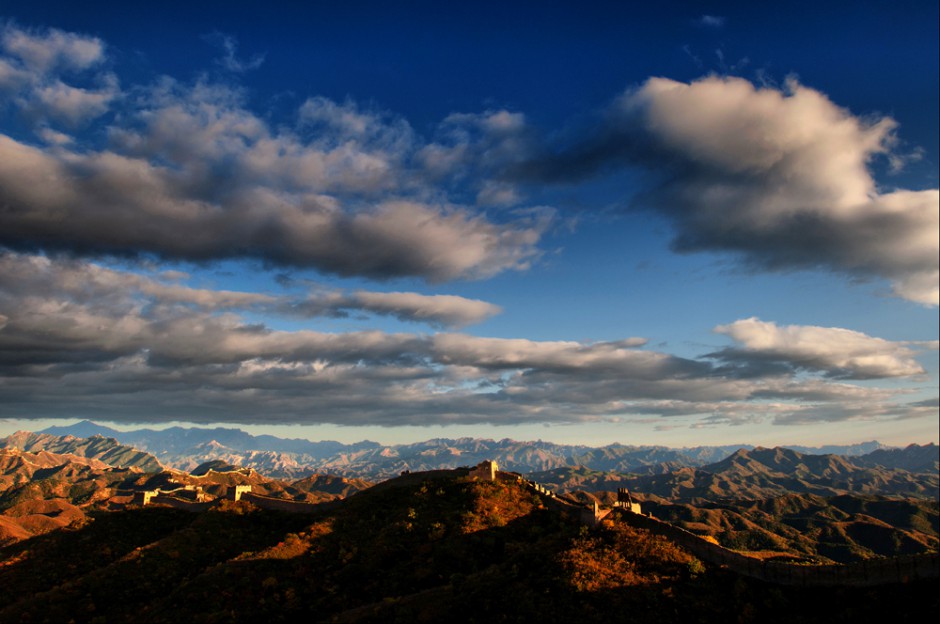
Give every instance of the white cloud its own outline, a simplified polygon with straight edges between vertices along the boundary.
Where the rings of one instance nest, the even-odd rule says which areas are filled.
[[[742,79],[709,77],[690,84],[652,78],[640,89],[624,96],[619,105],[626,114],[639,116],[664,150],[686,162],[655,200],[659,208],[674,218],[679,230],[678,247],[685,250],[710,249],[737,251],[756,264],[770,268],[823,267],[856,275],[885,277],[894,283],[897,294],[922,303],[937,305],[938,224],[938,190],[881,192],[876,186],[867,167],[871,158],[889,151],[896,123],[888,117],[865,122],[833,104],[821,93],[789,80],[786,92],[768,88],[758,89]]]
[[[59,80],[51,84],[35,89],[35,103],[23,106],[27,111],[35,106],[46,115],[54,119],[63,121],[70,125],[74,126],[86,121],[100,116],[107,111],[111,102],[118,94],[116,82],[96,91],[69,86]]]
[[[424,295],[406,292],[377,292],[359,291],[352,294],[352,299],[360,305],[362,309],[381,314],[391,314],[403,320],[425,321],[456,328],[480,322],[501,312],[501,307],[484,301],[467,299],[462,297],[450,295]]]
[[[638,194],[634,205],[659,211],[673,222],[677,234],[672,245],[679,251],[733,252],[748,268],[766,270],[821,269],[863,279],[882,278],[891,282],[897,295],[922,304],[938,305],[938,260],[940,248],[940,192],[882,189],[877,186],[868,168],[875,157],[893,159],[896,122],[888,117],[861,118],[836,105],[822,93],[789,79],[784,89],[756,86],[740,78],[711,76],[688,83],[654,77],[617,99],[594,128],[565,138],[566,144],[543,146],[540,153],[512,166],[509,171],[516,180],[553,182],[578,180],[588,176],[607,174],[624,165],[648,168],[658,177],[657,185]]]
[[[188,287],[178,282],[186,277],[172,274],[151,276],[106,268],[100,265],[81,261],[11,253],[0,254],[0,289],[6,296],[20,298],[25,301],[35,297],[49,297],[65,301],[70,305],[97,306],[114,314],[141,314],[144,307],[151,309],[153,314],[167,313],[173,305],[181,305],[208,312],[247,311],[312,318],[319,316],[341,316],[353,312],[392,316],[407,322],[426,323],[440,327],[461,327],[480,322],[502,311],[500,307],[487,302],[451,295],[426,295],[408,292],[377,292],[361,290],[350,293],[335,291],[304,296],[264,294]]]
[[[223,57],[216,61],[221,67],[230,72],[241,73],[259,68],[263,63],[265,59],[265,54],[257,54],[246,60],[238,59],[237,52],[238,45],[236,39],[232,36],[216,32],[204,37],[206,41],[219,47],[223,52]]]
[[[545,213],[506,224],[494,223],[464,207],[405,200],[382,201],[369,206],[340,200],[265,177],[252,159],[255,147],[245,145],[260,130],[253,118],[243,122],[223,116],[220,129],[207,122],[186,133],[187,125],[177,124],[172,138],[163,137],[157,145],[136,144],[140,157],[111,152],[76,152],[60,147],[48,152],[0,135],[0,199],[13,209],[0,214],[0,242],[14,247],[41,244],[47,248],[96,253],[153,254],[190,260],[253,257],[279,264],[311,267],[342,275],[362,275],[381,278],[412,274],[433,281],[487,277],[508,269],[524,269],[540,254],[536,246],[547,224]],[[346,171],[351,184],[363,183],[363,176],[356,175],[360,160],[354,157],[320,169],[322,176],[297,181],[316,186],[321,178],[330,180],[327,191],[337,191]],[[308,165],[323,154],[313,151],[298,154],[294,162]],[[246,162],[249,175],[239,175],[239,156]],[[172,167],[156,162],[158,155],[171,159]]]
[[[529,126],[524,114],[501,109],[476,114],[466,113],[451,113],[439,126],[434,140],[418,150],[415,157],[422,166],[426,175],[433,179],[459,180],[476,191],[478,203],[482,205],[513,205],[520,201],[521,195],[514,182],[504,175],[506,168],[527,157],[534,148],[536,139],[534,129]]]
[[[530,211],[520,218],[492,220],[475,208],[473,193],[485,203],[519,203],[510,186],[484,183],[469,194],[457,187],[471,183],[437,175],[442,162],[430,165],[421,155],[433,145],[422,143],[405,119],[380,111],[363,109],[353,102],[338,103],[322,97],[310,97],[298,108],[295,126],[275,126],[247,108],[242,90],[203,78],[186,85],[166,76],[123,93],[114,74],[105,71],[105,47],[99,39],[53,30],[32,32],[9,25],[0,32],[0,92],[31,124],[42,145],[0,134],[0,202],[10,209],[0,212],[0,246],[97,255],[151,256],[199,261],[249,257],[278,265],[315,268],[327,273],[383,279],[413,275],[433,282],[485,278],[506,270],[524,270],[541,255],[537,245],[550,220],[550,210]],[[453,115],[443,123],[448,132],[472,127],[475,134],[464,146],[481,154],[498,154],[516,140],[525,120],[517,113],[495,111],[480,115]],[[97,118],[96,132],[108,141],[78,144],[55,124],[65,124],[72,134]],[[257,63],[237,60],[233,38],[215,35],[231,70],[243,70]],[[447,199],[454,188],[463,204]],[[114,106],[119,114],[106,116]]]
[[[302,296],[191,288],[180,273],[133,273],[83,261],[6,252],[0,255],[0,402],[13,418],[42,412],[46,416],[105,415],[111,418],[210,420],[223,413],[229,421],[364,424],[580,422],[643,414],[695,417],[699,422],[728,423],[772,419],[783,424],[825,419],[929,417],[930,407],[896,403],[904,391],[832,382],[826,378],[918,374],[909,347],[837,328],[782,327],[750,319],[717,328],[744,346],[695,360],[646,349],[644,338],[589,343],[481,337],[458,333],[415,334],[362,331],[339,333],[275,330],[245,319],[248,314],[323,316],[351,313],[391,315],[404,320],[451,327],[484,319],[499,310],[491,304],[459,297],[400,292],[334,291]]]
[[[706,15],[702,15],[698,20],[698,24],[702,26],[713,28],[720,28],[724,26],[727,21],[725,17],[721,16]]]
[[[914,358],[915,352],[904,344],[869,336],[863,333],[840,328],[795,325],[781,326],[752,317],[716,327],[715,332],[727,335],[742,346],[717,352],[716,356],[727,361],[763,363],[781,363],[797,369],[821,372],[832,377],[863,379],[912,376],[923,374],[924,370]]]
[[[486,339],[440,334],[433,337],[373,332],[327,334],[311,331],[280,332],[241,324],[237,319],[169,309],[152,319],[138,313],[110,314],[106,309],[58,300],[25,301],[8,317],[0,335],[0,399],[11,417],[41,412],[48,417],[105,414],[110,418],[210,420],[223,413],[227,421],[403,425],[462,423],[579,422],[610,419],[629,414],[687,415],[736,421],[742,418],[788,418],[815,405],[828,410],[832,419],[845,418],[846,396],[814,390],[810,405],[799,381],[789,387],[760,380],[736,380],[716,376],[713,369],[670,356],[610,344],[584,345]],[[892,393],[856,387],[853,395],[887,415]],[[777,396],[772,403],[761,397]]]
[[[104,44],[100,39],[62,31],[57,29],[50,29],[46,31],[29,31],[7,24],[0,29],[0,49],[23,64],[23,66],[32,72],[44,74],[57,69],[76,70],[83,70],[102,63],[105,57]]]
[[[0,93],[5,92],[23,113],[36,121],[39,129],[48,122],[63,122],[71,126],[79,125],[104,114],[112,102],[120,93],[116,76],[98,69],[106,59],[103,43],[98,39],[52,29],[47,31],[27,31],[8,24],[0,28],[0,48],[6,56],[0,58]],[[73,84],[74,80],[85,78],[89,75],[94,88]]]

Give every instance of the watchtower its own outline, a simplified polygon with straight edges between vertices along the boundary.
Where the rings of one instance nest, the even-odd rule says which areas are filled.
[[[132,503],[144,506],[150,503],[152,498],[159,493],[157,490],[148,490],[144,491],[138,491],[134,492],[133,496]]]
[[[640,504],[633,501],[632,497],[627,488],[618,488],[616,506],[627,511],[634,513],[641,514],[641,508]]]
[[[474,469],[470,471],[469,476],[481,479],[482,480],[495,481],[498,470],[497,462],[492,460],[485,460],[478,465]]]
[[[236,501],[240,500],[241,496],[246,493],[250,493],[252,488],[251,485],[233,485],[235,486],[230,486],[226,492],[226,499]]]

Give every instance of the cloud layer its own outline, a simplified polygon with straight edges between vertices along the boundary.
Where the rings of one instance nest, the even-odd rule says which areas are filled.
[[[370,331],[339,333],[276,330],[245,319],[247,314],[326,316],[354,313],[389,314],[405,320],[455,326],[483,319],[499,310],[490,304],[458,297],[396,292],[313,292],[304,297],[190,288],[177,273],[139,274],[85,262],[7,252],[0,257],[0,399],[6,415],[17,418],[40,412],[47,416],[95,415],[121,421],[183,418],[200,421],[269,422],[407,425],[438,423],[582,422],[642,415],[693,415],[708,422],[739,422],[771,418],[782,423],[869,417],[901,417],[924,411],[904,404],[902,392],[837,383],[831,378],[910,378],[921,374],[912,347],[837,328],[782,326],[746,318],[716,329],[741,345],[693,360],[647,349],[641,338],[591,343],[479,337],[460,333],[417,334]]]

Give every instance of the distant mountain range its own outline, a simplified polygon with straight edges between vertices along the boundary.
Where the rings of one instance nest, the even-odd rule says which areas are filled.
[[[764,499],[788,493],[810,494],[820,496],[837,496],[846,494],[879,495],[912,498],[936,498],[940,492],[940,478],[938,474],[939,446],[931,444],[922,446],[914,445],[888,453],[877,451],[864,456],[813,455],[783,448],[740,449],[721,461],[698,467],[685,466],[667,473],[639,475],[612,471],[600,471],[585,467],[565,467],[528,474],[530,478],[560,492],[587,491],[614,491],[624,486],[647,499],[699,504],[707,501]]]
[[[324,473],[378,480],[393,477],[406,470],[423,471],[473,465],[488,459],[496,460],[502,469],[525,473],[580,466],[594,470],[647,475],[668,473],[683,467],[700,467],[725,459],[739,449],[753,449],[750,445],[706,446],[676,449],[659,446],[638,446],[614,444],[600,448],[538,441],[495,440],[470,438],[429,440],[412,444],[384,445],[369,441],[346,444],[334,441],[312,441],[301,439],[286,439],[268,435],[254,436],[238,429],[173,427],[164,430],[142,429],[123,432],[87,420],[72,425],[48,427],[40,433],[87,438],[98,435],[113,438],[121,443],[151,454],[164,465],[188,471],[207,461],[220,460],[256,470],[271,477],[295,479],[313,474]],[[884,461],[892,461],[889,448],[876,441],[854,445],[792,448],[801,453],[858,456],[884,450]]]

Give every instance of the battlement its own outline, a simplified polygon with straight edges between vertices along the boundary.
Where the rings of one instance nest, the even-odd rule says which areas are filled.
[[[159,495],[159,490],[146,490],[144,491],[135,491],[133,494],[132,503],[143,506],[149,504],[153,498]]]
[[[497,462],[492,460],[485,460],[470,471],[469,476],[472,478],[478,478],[482,480],[494,481],[497,479],[498,467]]]
[[[615,503],[615,507],[619,508],[632,513],[642,514],[641,505],[638,503],[634,502],[627,488],[618,488],[617,496],[617,500]]]
[[[226,492],[226,499],[234,501],[239,501],[243,494],[250,493],[252,489],[251,485],[233,485],[235,486],[230,486]]]

